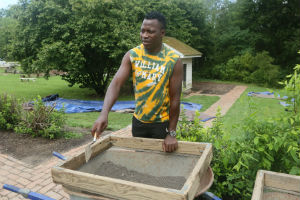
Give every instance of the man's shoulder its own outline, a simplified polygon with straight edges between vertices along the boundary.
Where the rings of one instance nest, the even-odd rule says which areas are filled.
[[[174,58],[178,58],[176,59],[180,58],[180,55],[175,51],[177,50],[175,50],[171,47],[164,43],[165,51],[166,51],[166,55],[169,55],[167,56]]]
[[[133,48],[129,51],[131,60],[133,59],[131,58],[138,57],[141,55],[142,55],[142,51],[143,49],[142,45],[138,45],[140,46],[137,46]]]
[[[142,44],[139,45],[131,49],[130,51],[142,50],[143,48]]]
[[[177,52],[177,51],[173,49],[173,48],[169,46],[164,43],[165,51],[167,56],[177,60],[178,58],[179,60],[180,56]]]

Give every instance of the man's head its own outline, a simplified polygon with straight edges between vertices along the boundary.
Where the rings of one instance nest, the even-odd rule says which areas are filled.
[[[140,36],[143,44],[146,49],[150,52],[152,53],[156,53],[160,50],[162,43],[162,39],[165,34],[166,25],[166,21],[164,16],[161,13],[154,11],[145,15],[141,28]]]
[[[164,29],[165,31],[166,27],[166,20],[164,16],[165,15],[163,15],[160,13],[156,11],[152,11],[152,12],[146,14],[144,18],[145,19],[150,20],[154,20],[156,19],[161,25],[161,29]]]

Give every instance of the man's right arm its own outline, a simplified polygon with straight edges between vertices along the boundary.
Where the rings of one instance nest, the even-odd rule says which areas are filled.
[[[116,101],[119,95],[120,90],[123,85],[128,78],[129,78],[131,71],[130,52],[129,54],[129,50],[124,56],[122,60],[122,62],[119,69],[115,75],[108,88],[104,99],[104,102],[101,113],[97,120],[95,122],[93,126],[91,131],[92,135],[97,134],[97,139],[103,131],[104,131],[108,124],[108,116],[109,112]]]

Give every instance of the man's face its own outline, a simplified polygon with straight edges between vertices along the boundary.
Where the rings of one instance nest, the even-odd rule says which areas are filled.
[[[152,50],[156,50],[156,49],[161,47],[162,39],[165,34],[165,31],[162,27],[161,23],[156,19],[144,19],[144,20],[141,27],[140,36],[143,44],[146,49],[151,51]]]

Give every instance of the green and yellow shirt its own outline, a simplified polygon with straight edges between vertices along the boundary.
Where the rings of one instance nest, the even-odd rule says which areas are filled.
[[[135,101],[136,103],[134,116],[139,120],[145,123],[162,122],[168,121],[169,119],[170,98],[169,95],[169,80],[172,74],[174,67],[176,63],[179,58],[179,55],[165,45],[162,45],[162,50],[158,53],[154,55],[147,52],[142,43],[141,45],[134,48],[130,50],[130,57],[132,68],[133,82],[135,94]]]

